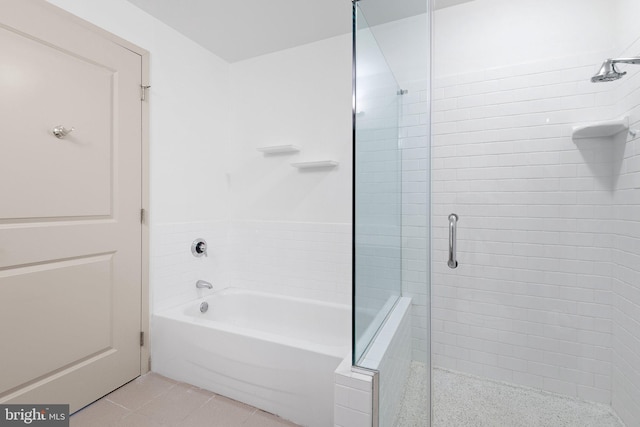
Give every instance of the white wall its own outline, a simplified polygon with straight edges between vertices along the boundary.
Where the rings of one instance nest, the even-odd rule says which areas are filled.
[[[232,112],[230,127],[232,141],[229,174],[232,196],[232,218],[239,220],[285,220],[311,222],[349,223],[351,219],[351,185],[344,185],[351,182],[351,44],[349,35],[336,37],[231,64],[231,101],[229,106]],[[339,160],[339,166],[334,169],[302,172],[291,166],[291,162],[322,160]],[[287,155],[264,155],[255,149],[259,147],[292,144],[300,148],[300,153]]]
[[[610,349],[610,256],[607,220],[611,214],[609,165],[600,161],[608,157],[608,148],[597,144],[575,145],[569,136],[572,124],[609,118],[611,112],[596,101],[604,89],[587,81],[604,53],[589,55],[595,46],[576,39],[573,34],[587,34],[598,40],[607,38],[608,28],[602,28],[603,2],[593,2],[595,8],[582,7],[577,20],[569,1],[517,4],[492,0],[473,2],[435,12],[435,52],[433,170],[434,274],[433,278],[434,364],[497,379],[604,402],[610,401],[611,354]],[[458,270],[447,269],[447,215],[452,212],[459,214],[458,235]],[[551,20],[567,22],[552,34],[527,28],[527,22],[545,23]],[[548,44],[541,37],[551,37],[558,43]],[[574,45],[555,50],[572,39]]]
[[[351,42],[348,34],[231,64],[230,88],[232,95],[229,106],[231,111],[229,159],[227,165],[230,194],[229,285],[350,304],[351,299],[351,183],[352,165],[351,142]],[[297,170],[290,163],[317,160],[334,160],[339,162],[338,167],[313,170]],[[298,153],[266,155],[256,150],[260,147],[291,144],[301,149]]]
[[[427,80],[430,66],[430,33],[429,28],[430,22],[428,13],[415,16],[371,27],[372,32],[396,78],[401,87],[413,84],[423,84]]]
[[[378,402],[377,413],[380,426],[393,426],[398,419],[403,401],[406,383],[411,372],[411,364],[412,360],[410,298],[400,298],[396,306],[381,329],[375,341],[367,351],[361,366],[379,371],[378,384]],[[368,427],[372,425],[373,409],[373,385],[370,376],[351,370],[351,357],[346,357],[335,371],[334,390],[334,427]]]
[[[429,104],[431,90],[428,82],[423,81],[402,85],[410,92],[402,97],[402,111],[400,127],[400,143],[402,150],[402,296],[412,297],[413,360],[419,361],[429,366],[431,354],[430,341],[430,288],[431,274],[430,209],[431,163],[430,159],[431,131]]]
[[[635,138],[624,145],[624,151],[618,151],[621,155],[620,173],[614,198],[613,217],[615,221],[613,227],[612,257],[613,263],[612,287],[613,293],[613,358],[612,403],[614,408],[623,420],[629,425],[640,419],[640,337],[640,148],[640,139]],[[624,82],[625,94],[620,103],[627,105],[632,128],[640,128],[640,74],[636,73]],[[634,48],[639,49],[640,44],[636,43]]]
[[[587,81],[602,53],[579,63],[580,57],[570,57],[571,69],[560,66],[553,60],[497,69],[504,78],[487,80],[483,71],[436,79],[434,90],[433,191],[433,329],[434,365],[601,402],[610,402],[611,264],[609,224],[611,209],[610,145],[591,142],[576,144],[570,139],[571,126],[584,121],[609,119],[612,112],[596,106],[597,91],[604,89]],[[458,268],[452,271],[446,266],[448,238],[447,217],[452,212],[458,214]]]
[[[435,11],[434,56],[434,76],[442,76],[477,71],[487,71],[487,78],[491,79],[492,69],[510,65],[526,63],[545,58],[564,58],[569,52],[575,52],[576,46],[581,46],[581,51],[592,52],[613,49],[616,37],[611,30],[614,24],[616,9],[610,0],[561,0],[523,0],[509,2],[504,0],[477,0]]]
[[[609,1],[509,2],[490,0],[473,2],[435,12],[435,52],[433,170],[434,273],[433,290],[434,364],[471,373],[611,404],[625,421],[638,420],[638,390],[633,381],[638,375],[638,304],[634,207],[637,151],[635,142],[571,141],[571,128],[580,123],[616,118],[628,111],[636,112],[638,83],[630,74],[622,82],[594,85],[588,81],[605,58],[624,53],[615,43],[629,44],[639,36],[627,24],[617,33],[617,14],[634,15],[628,5],[619,9]],[[451,212],[459,213],[458,245],[459,269],[447,269],[447,215]],[[637,54],[632,48],[624,54]]]
[[[613,219],[614,219],[612,249],[613,272],[612,277],[613,303],[613,345],[612,406],[627,425],[634,425],[640,418],[640,339],[640,137],[629,138],[626,143],[617,147],[614,159],[615,168],[619,173],[614,196]],[[618,116],[629,115],[632,130],[640,127],[640,67],[620,65],[620,68],[630,73],[621,80],[612,84],[611,90],[615,95],[615,103]],[[617,31],[620,49],[615,52],[617,57],[637,56],[640,52],[639,32],[633,18],[640,13],[640,3],[628,0],[619,0],[617,12]]]
[[[373,421],[373,377],[362,373],[352,371],[351,357],[346,357],[336,370],[334,376],[334,427],[368,427],[372,425]]]
[[[233,221],[228,224],[228,246],[225,266],[227,270],[228,285],[237,287],[349,305],[351,301],[351,224],[345,223],[303,222],[289,221]],[[343,326],[347,330],[351,328],[350,323]]]
[[[405,394],[405,390],[411,371],[412,353],[411,310],[411,299],[406,297],[401,297],[381,328],[374,343],[369,347],[363,358],[361,366],[379,371],[379,425],[386,427],[395,426],[399,418]]]

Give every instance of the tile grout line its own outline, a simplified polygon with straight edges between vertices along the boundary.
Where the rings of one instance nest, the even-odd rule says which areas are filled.
[[[122,405],[108,398],[108,395],[103,398],[103,399],[112,404],[117,406],[130,412],[133,412],[133,410]],[[95,402],[96,404],[99,400]]]

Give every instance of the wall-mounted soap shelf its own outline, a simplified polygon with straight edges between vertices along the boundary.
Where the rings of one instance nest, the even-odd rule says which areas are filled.
[[[297,146],[291,145],[277,145],[275,146],[269,146],[261,147],[257,148],[257,150],[266,154],[274,154],[295,153],[301,151]]]
[[[588,123],[580,126],[573,127],[572,137],[575,141],[577,139],[596,138],[611,138],[622,132],[629,131],[629,117],[626,117],[619,119]]]
[[[301,162],[291,163],[292,166],[301,169],[308,169],[333,168],[339,165],[339,162],[332,160],[323,160],[321,161],[313,161]]]

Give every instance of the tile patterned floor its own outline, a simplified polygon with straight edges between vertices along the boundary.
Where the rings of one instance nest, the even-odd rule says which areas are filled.
[[[434,368],[432,372],[433,427],[625,427],[609,406],[580,400],[555,394],[442,369]],[[411,374],[406,390],[400,415],[396,427],[422,427],[428,424],[428,411],[425,403],[428,399],[427,368],[424,364],[413,362]]]
[[[609,406],[544,391],[491,380],[448,370],[434,368],[432,372],[433,386],[433,427],[625,427]]]
[[[177,382],[154,373],[149,373],[134,380],[74,414],[70,419],[70,427],[165,427],[170,426],[191,427],[296,427],[297,425],[273,415],[250,406],[184,383]]]

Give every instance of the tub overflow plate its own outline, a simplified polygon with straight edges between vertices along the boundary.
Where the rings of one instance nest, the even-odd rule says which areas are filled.
[[[204,313],[208,310],[209,306],[207,302],[205,301],[206,302],[202,302],[200,306],[200,310],[203,314]]]

